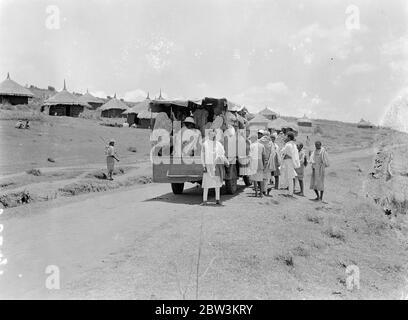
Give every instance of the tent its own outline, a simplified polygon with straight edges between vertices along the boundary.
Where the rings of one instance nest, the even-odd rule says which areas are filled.
[[[116,98],[116,94],[115,93],[114,97],[100,107],[99,109],[101,112],[101,116],[103,117],[112,118],[125,117],[127,116],[122,113],[128,110],[129,108],[123,101]]]
[[[255,117],[248,122],[247,128],[252,131],[264,129],[267,129],[269,124],[271,121],[266,118],[262,115],[260,114],[256,114]]]
[[[138,125],[136,125],[140,128],[152,128],[154,127],[155,119],[156,118],[158,113],[154,112],[152,112],[149,110],[146,109],[138,113],[137,117],[138,119]]]
[[[357,126],[359,128],[373,128],[374,126],[374,125],[370,123],[370,122],[363,119],[361,119]]]
[[[87,103],[79,100],[77,96],[67,91],[66,86],[65,79],[64,82],[64,86],[62,91],[57,93],[53,96],[46,100],[44,102],[43,106],[41,107],[41,111],[44,111],[45,107],[49,108],[48,115],[63,116],[78,117],[80,113],[84,112],[84,107],[89,109],[92,107]]]
[[[278,114],[275,112],[266,107],[267,108],[265,108],[258,113],[262,115],[269,120],[273,120],[278,118]]]
[[[150,101],[149,93],[145,100],[135,103],[134,106],[123,112],[123,114],[127,116],[127,121],[130,125],[135,124],[133,123],[138,124],[138,114],[143,111],[149,109],[150,107],[151,99]]]
[[[269,122],[268,127],[269,129],[273,129],[278,131],[282,131],[281,130],[288,127],[289,126],[289,122],[281,118],[278,118]]]
[[[4,81],[0,83],[0,103],[8,103],[13,105],[22,104],[28,104],[28,99],[34,96],[32,92],[14,81],[10,79],[10,76],[8,72],[7,77]]]
[[[104,104],[104,100],[94,96],[88,92],[88,88],[86,92],[86,93],[77,99],[80,101],[88,104],[94,109],[96,109],[100,107]]]
[[[297,123],[299,126],[308,127],[312,127],[312,121],[304,115],[303,118],[299,118],[297,121]]]

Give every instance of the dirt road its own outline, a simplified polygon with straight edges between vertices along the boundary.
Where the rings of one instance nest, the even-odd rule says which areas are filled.
[[[252,190],[241,186],[235,196],[223,196],[223,206],[200,207],[201,190],[191,185],[183,195],[172,195],[169,185],[152,184],[111,192],[81,196],[9,209],[0,218],[4,227],[2,253],[8,261],[0,278],[0,298],[98,298],[165,299],[200,298],[204,299],[313,298],[399,298],[405,288],[403,278],[407,261],[404,246],[391,229],[392,224],[381,211],[359,195],[363,178],[350,165],[350,160],[366,169],[371,161],[371,150],[337,157],[328,173],[327,204],[317,203],[301,197],[290,199],[282,196],[282,191],[273,192],[272,197],[254,198]],[[361,288],[350,293],[345,286],[345,268],[349,265],[359,265],[361,276]],[[51,265],[59,267],[60,289],[52,290],[46,288],[46,268]]]

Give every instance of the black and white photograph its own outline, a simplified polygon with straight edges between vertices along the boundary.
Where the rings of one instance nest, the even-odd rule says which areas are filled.
[[[257,314],[255,300],[408,300],[408,2],[404,0],[285,0],[0,0],[0,300],[149,300],[152,319],[199,318],[204,316],[235,315],[244,319]],[[197,307],[189,307],[182,301],[195,301]]]

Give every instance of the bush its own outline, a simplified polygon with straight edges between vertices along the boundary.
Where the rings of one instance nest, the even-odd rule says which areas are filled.
[[[334,238],[340,240],[344,242],[345,240],[345,235],[342,231],[335,227],[329,227],[325,232],[325,234],[332,238]]]
[[[90,120],[101,120],[101,118],[100,111],[92,110],[85,109],[82,113],[79,114],[79,118],[87,119]]]
[[[281,254],[279,255],[275,258],[276,260],[281,262],[285,264],[285,265],[290,267],[294,267],[294,262],[292,254],[288,253],[284,253],[286,254]]]
[[[26,173],[29,174],[36,176],[41,176],[42,174],[40,170],[38,169],[29,169],[31,170],[27,170]]]

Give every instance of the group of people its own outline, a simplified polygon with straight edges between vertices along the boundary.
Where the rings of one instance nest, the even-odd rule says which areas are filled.
[[[275,189],[283,189],[287,190],[286,196],[293,197],[296,184],[298,182],[300,190],[296,194],[304,197],[304,182],[305,168],[310,164],[312,170],[311,174],[310,189],[314,190],[316,196],[315,201],[322,201],[324,190],[325,168],[329,166],[329,162],[327,152],[319,140],[315,142],[315,150],[307,152],[303,149],[303,143],[295,143],[295,136],[294,132],[290,131],[286,134],[282,148],[275,142],[278,135],[276,132],[272,133],[266,130],[259,130],[257,136],[253,136],[251,140],[249,156],[249,174],[252,181],[256,196],[262,197],[269,194],[273,185]]]
[[[319,140],[315,142],[315,149],[306,153],[301,142],[296,144],[294,132],[290,131],[284,136],[284,146],[280,147],[276,141],[278,136],[276,132],[271,133],[267,130],[259,130],[256,136],[250,137],[248,142],[249,146],[245,176],[249,176],[255,192],[255,197],[269,195],[272,188],[287,190],[286,196],[292,197],[296,194],[304,197],[304,182],[305,168],[310,165],[311,171],[310,189],[314,190],[316,196],[315,201],[322,201],[324,192],[325,168],[329,166],[329,162],[327,152]],[[216,204],[220,204],[220,188],[222,187],[226,169],[230,164],[223,145],[217,138],[217,133],[215,129],[211,128],[206,130],[207,135],[201,147],[200,153],[203,170],[202,186],[203,190],[203,205],[207,204],[209,189],[215,188]],[[119,160],[114,149],[115,141],[111,140],[106,148],[108,179],[113,180],[114,163]],[[184,122],[184,130],[194,130],[194,120],[188,118]],[[300,190],[294,193],[296,182],[298,182]],[[309,144],[309,138],[306,143]]]
[[[295,142],[295,134],[291,131],[286,134],[284,138],[284,145],[282,148],[275,142],[278,136],[276,132],[272,133],[266,130],[259,130],[257,136],[252,136],[250,140],[247,171],[244,173],[249,176],[252,182],[255,193],[255,197],[269,195],[272,188],[287,190],[286,196],[292,197],[296,194],[300,196],[304,196],[304,185],[305,167],[310,166],[311,168],[310,189],[314,191],[317,197],[311,200],[318,201],[322,201],[324,192],[325,168],[329,166],[328,154],[320,141],[316,141],[314,150],[305,151],[303,144]],[[203,167],[203,179],[202,183],[203,193],[203,205],[207,205],[208,193],[208,189],[215,188],[216,204],[221,204],[220,199],[220,188],[222,187],[224,176],[224,167],[228,167],[229,163],[228,159],[225,155],[223,144],[216,139],[216,131],[210,130],[207,137],[202,146],[201,153],[201,160]],[[300,190],[295,194],[296,181],[299,185]],[[309,145],[309,138],[307,142]]]

